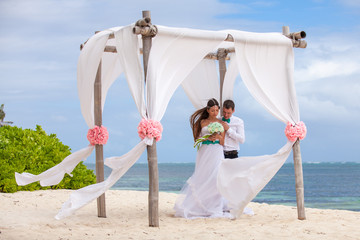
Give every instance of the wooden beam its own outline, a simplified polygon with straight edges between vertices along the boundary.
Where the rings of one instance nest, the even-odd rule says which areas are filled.
[[[285,35],[283,32],[283,36],[284,35],[292,40],[293,47],[296,48],[306,48],[307,46],[307,42],[303,40],[299,40],[306,37],[306,33],[303,31],[299,31],[301,32],[291,33],[287,32]],[[144,35],[153,34],[154,31],[156,36],[157,29],[155,25],[151,25],[153,26],[152,28],[148,27],[143,27],[135,26],[133,30],[134,35],[135,34],[140,34]],[[104,52],[108,52],[115,53],[117,52],[115,46],[106,46],[104,50]],[[234,39],[232,35],[228,34],[226,39],[223,41],[234,42]],[[209,59],[217,59],[213,56],[217,54],[215,53],[210,53],[204,58]],[[109,39],[113,39],[114,37],[114,33],[109,34]],[[81,51],[87,41],[79,46]],[[99,31],[94,32],[98,34]]]
[[[104,52],[113,53],[117,53],[116,47],[114,46],[105,46],[104,51]],[[208,54],[203,58],[208,59],[218,60],[218,54],[216,53],[210,53]],[[227,53],[235,52],[234,48],[229,48],[225,50],[227,51]],[[144,49],[140,48],[140,54],[143,54],[143,50]],[[226,56],[225,60],[229,60],[231,59],[227,56]]]
[[[291,39],[292,41],[293,47],[298,48],[306,48],[307,46],[307,42],[303,40],[300,40],[306,37],[306,33],[303,31],[292,33],[291,34],[288,26],[283,26],[282,29],[282,34]]]
[[[115,53],[117,53],[116,47],[114,46],[105,46],[104,52]]]
[[[94,115],[95,125],[101,127],[102,123],[101,96],[101,91],[102,87],[101,80],[101,71],[102,65],[101,60],[98,67],[98,68],[94,85]],[[103,149],[103,145],[95,145],[96,157],[96,175],[97,183],[105,181],[104,180],[104,168]],[[105,218],[106,216],[105,197],[105,193],[98,197],[97,199],[98,217],[102,217]]]

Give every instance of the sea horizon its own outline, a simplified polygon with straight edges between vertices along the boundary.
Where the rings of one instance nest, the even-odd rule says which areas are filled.
[[[304,162],[303,166],[305,207],[311,208],[332,209],[355,211],[360,211],[360,173],[360,163],[354,162]],[[293,162],[286,162],[280,169],[273,178],[259,193],[252,201],[253,202],[291,206],[296,206],[296,200],[294,166]],[[192,175],[195,165],[192,161],[187,163],[158,163],[159,173],[159,191],[166,192],[178,193],[188,178]],[[128,171],[111,189],[114,190],[127,190],[148,191],[148,171],[147,162],[143,163],[135,163]],[[87,167],[95,172],[95,163],[84,163]],[[112,170],[105,166],[105,180]]]

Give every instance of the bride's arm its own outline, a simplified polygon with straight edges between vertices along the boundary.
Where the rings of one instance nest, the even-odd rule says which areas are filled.
[[[200,124],[200,128],[201,130],[204,124],[204,120],[201,120]],[[194,126],[194,131],[197,132],[198,130],[198,126]],[[197,134],[195,141],[200,137],[200,133],[198,136]]]

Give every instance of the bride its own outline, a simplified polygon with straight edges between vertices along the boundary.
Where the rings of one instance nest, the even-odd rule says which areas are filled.
[[[219,104],[217,100],[213,98],[208,101],[207,106],[197,111],[190,117],[190,121],[195,141],[207,134],[212,136],[206,139],[200,139],[201,145],[197,153],[195,169],[194,173],[187,181],[181,191],[174,208],[176,212],[174,216],[187,218],[210,217],[223,217],[230,214],[224,212],[226,207],[225,200],[221,195],[217,189],[217,174],[219,165],[224,157],[223,150],[225,131],[219,132],[211,134],[209,129],[208,130],[208,125],[215,122],[222,124],[227,124],[217,119],[219,111]]]

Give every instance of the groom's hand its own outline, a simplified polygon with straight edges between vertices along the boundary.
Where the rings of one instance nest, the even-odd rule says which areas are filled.
[[[225,131],[227,131],[229,128],[229,126],[226,122],[222,121],[222,124]]]

